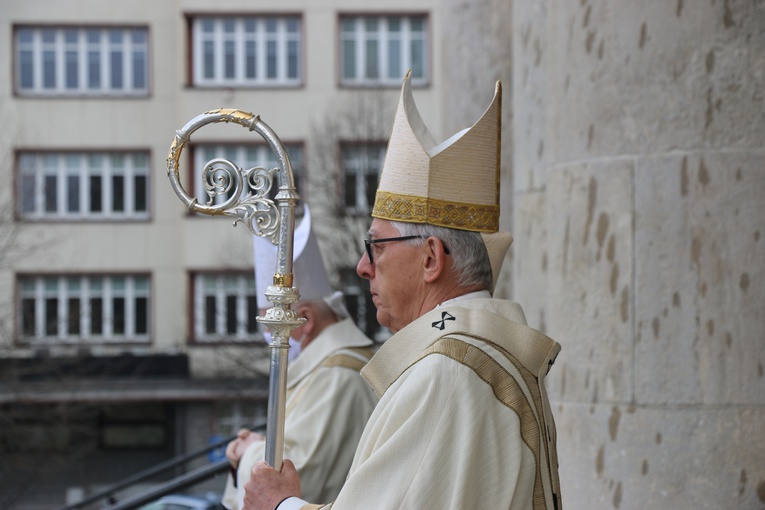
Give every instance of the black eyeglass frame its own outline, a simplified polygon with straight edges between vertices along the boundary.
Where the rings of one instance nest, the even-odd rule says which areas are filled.
[[[402,241],[414,239],[418,238],[422,239],[426,239],[432,236],[411,235],[407,236],[395,237],[390,238],[372,239],[364,239],[365,248],[370,264],[373,264],[373,254],[371,245],[374,244],[389,242]],[[442,240],[442,245],[443,245],[445,254],[450,254],[449,250]]]

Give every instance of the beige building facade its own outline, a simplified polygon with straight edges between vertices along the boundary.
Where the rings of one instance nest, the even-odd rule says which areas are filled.
[[[385,339],[355,268],[369,221],[370,192],[374,190],[402,78],[412,67],[422,112],[440,125],[443,88],[441,11],[438,0],[399,1],[371,4],[365,1],[151,1],[108,2],[58,1],[5,1],[0,11],[0,57],[7,67],[0,84],[0,114],[7,128],[0,137],[3,179],[0,262],[0,355],[4,448],[0,507],[45,508],[73,501],[167,457],[189,451],[264,418],[268,356],[257,322],[251,233],[230,219],[190,216],[169,185],[165,161],[176,130],[204,111],[226,107],[255,113],[278,134],[290,155],[302,199],[311,206],[317,234],[335,286],[348,292],[348,306],[371,336]],[[201,186],[201,169],[211,158],[228,158],[244,168],[276,165],[263,139],[241,127],[219,124],[196,131],[180,162],[186,192],[207,201]],[[41,460],[46,459],[44,491],[36,490]],[[222,491],[220,479],[206,488]]]

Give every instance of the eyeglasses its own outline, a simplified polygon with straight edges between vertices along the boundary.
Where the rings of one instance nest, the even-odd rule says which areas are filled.
[[[364,239],[365,248],[369,259],[370,264],[373,264],[373,257],[372,244],[409,240],[417,238],[424,238],[424,236],[416,235],[409,235],[409,236],[375,239]],[[449,250],[443,242],[442,242],[444,249],[445,254],[450,254]]]
[[[372,244],[376,244],[380,243],[400,241],[408,240],[417,238],[421,238],[421,236],[415,235],[408,236],[396,237],[388,238],[374,239],[372,240],[368,239],[364,239],[365,248],[371,265],[373,262],[373,257]]]

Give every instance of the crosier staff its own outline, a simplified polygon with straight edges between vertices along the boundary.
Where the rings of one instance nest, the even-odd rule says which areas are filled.
[[[277,247],[277,261],[272,286],[267,287],[266,296],[273,305],[263,317],[258,316],[257,321],[268,326],[272,334],[265,457],[265,462],[281,471],[283,455],[287,364],[290,332],[304,322],[290,306],[299,299],[298,289],[292,286],[293,245],[295,221],[295,207],[299,198],[295,188],[293,172],[289,158],[279,138],[259,117],[251,113],[232,109],[220,109],[206,112],[194,118],[176,132],[167,159],[168,177],[174,190],[189,211],[214,216],[223,215],[235,218],[234,227],[239,222],[244,223],[252,234],[270,239]],[[229,160],[218,158],[208,161],[202,172],[203,184],[209,198],[207,204],[201,204],[186,192],[180,182],[179,161],[181,153],[195,131],[205,125],[220,122],[233,122],[256,132],[267,141],[276,156],[278,168],[268,169],[259,167],[243,170]],[[275,197],[276,204],[268,196],[275,172],[278,177],[278,192]],[[253,190],[242,197],[245,184]],[[220,203],[215,203],[221,197]]]

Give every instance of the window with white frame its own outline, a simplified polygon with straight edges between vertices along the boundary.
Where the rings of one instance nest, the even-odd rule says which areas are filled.
[[[41,276],[18,276],[19,296],[19,328],[22,341],[30,343],[75,343],[148,342],[150,318],[150,277],[143,275],[99,275],[95,276],[45,275]]]
[[[426,15],[396,16],[350,16],[342,15],[340,19],[340,71],[341,83],[345,85],[399,85],[407,71],[411,69],[413,85],[426,83],[429,63],[428,46],[428,24]]]
[[[193,155],[192,176],[195,196],[200,204],[211,205],[218,205],[229,199],[233,191],[217,194],[211,198],[205,188],[201,177],[203,168],[214,159],[226,159],[244,170],[258,167],[269,169],[277,167],[276,157],[270,146],[263,144],[199,144],[192,147]],[[302,146],[298,144],[285,144],[285,149],[289,157],[297,187],[302,189],[301,182],[303,175],[303,155]],[[226,183],[228,178],[225,174],[229,168],[222,165],[215,165],[216,169],[207,181],[214,182],[219,179]],[[269,196],[273,199],[278,189],[278,178],[275,174]],[[242,198],[255,190],[246,185],[242,192]]]
[[[296,86],[301,84],[302,64],[302,25],[300,16],[215,16],[197,16],[191,20],[193,52],[193,85],[198,86],[225,87],[236,86]]]
[[[255,281],[252,271],[241,272],[209,273],[203,272],[193,273],[193,311],[194,339],[198,342],[233,341],[249,341],[262,337],[256,318],[258,314]]]
[[[217,400],[214,406],[214,413],[217,424],[216,431],[224,437],[235,435],[242,428],[251,428],[258,425],[264,426],[267,416],[266,401],[240,400],[223,401]]]
[[[41,96],[148,96],[148,29],[138,27],[51,27],[18,26],[15,31],[15,62],[16,90],[20,95]]]
[[[375,194],[386,151],[386,144],[381,142],[373,142],[371,143],[341,143],[342,166],[344,171],[344,200],[346,212],[350,214],[369,214],[374,204]]]
[[[69,153],[47,152],[19,152],[18,157],[18,179],[17,210],[24,220],[40,220],[57,219],[90,221],[95,220],[144,220],[148,218],[149,155],[147,151],[135,152],[73,152]]]

